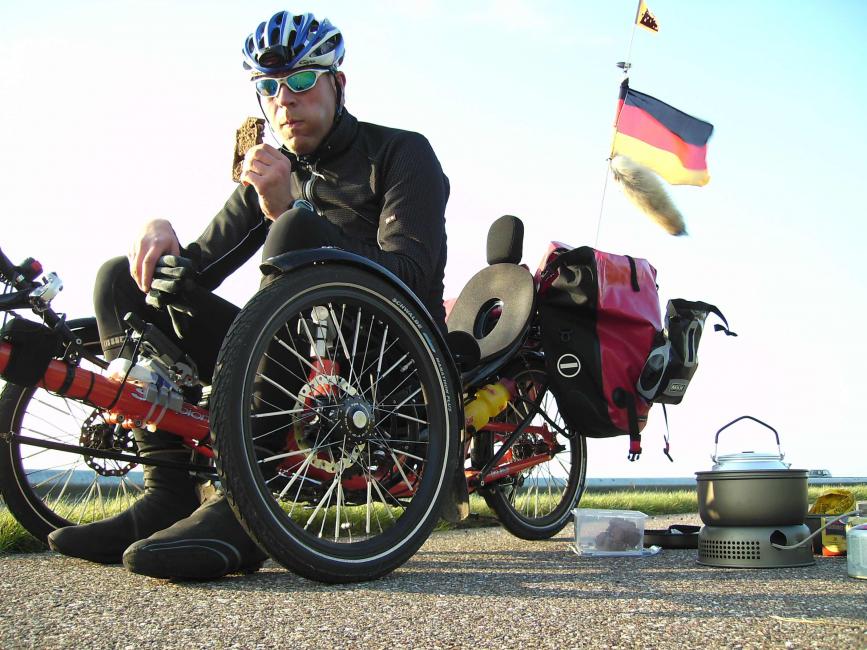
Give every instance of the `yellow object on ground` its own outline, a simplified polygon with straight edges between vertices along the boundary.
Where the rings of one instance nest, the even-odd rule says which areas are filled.
[[[855,499],[853,494],[850,490],[840,489],[830,489],[824,491],[816,500],[809,510],[809,514],[827,514],[834,515],[847,513],[855,508]]]

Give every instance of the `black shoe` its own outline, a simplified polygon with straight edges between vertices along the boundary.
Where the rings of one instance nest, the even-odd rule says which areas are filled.
[[[132,544],[123,554],[123,565],[132,572],[156,578],[171,579],[213,579],[237,572],[255,572],[261,567],[267,557],[240,526],[224,495],[219,495],[211,498],[189,517],[145,539]]]
[[[189,516],[200,504],[198,483],[187,471],[155,466],[144,466],[145,494],[127,510],[117,515],[94,523],[57,529],[48,535],[48,545],[53,550],[69,556],[107,564],[117,564],[121,562],[123,552],[129,545],[171,525]],[[161,432],[149,432],[136,430],[135,435],[142,457],[184,462],[190,458],[190,450],[180,444],[177,437]]]
[[[440,508],[440,516],[447,521],[451,523],[458,523],[469,517],[469,494],[468,487],[464,472],[463,467],[459,465],[453,474],[451,482],[447,489],[447,493],[443,496]]]

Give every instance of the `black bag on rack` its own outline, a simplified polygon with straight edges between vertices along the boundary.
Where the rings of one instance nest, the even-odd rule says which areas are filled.
[[[682,299],[671,299],[667,304],[664,330],[657,333],[655,343],[644,365],[636,386],[638,393],[648,402],[668,404],[680,404],[698,365],[697,351],[707,316],[711,313],[717,315],[724,325],[715,324],[715,331],[723,331],[728,336],[738,336],[728,328],[727,320],[716,306],[700,301],[689,301]]]
[[[27,387],[35,386],[42,378],[52,359],[62,353],[62,340],[57,333],[43,324],[16,317],[8,321],[0,332],[0,340],[12,344],[12,351],[4,373],[4,378],[11,383]]]

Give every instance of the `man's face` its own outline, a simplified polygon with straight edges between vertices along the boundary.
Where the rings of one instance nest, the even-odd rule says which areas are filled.
[[[297,155],[305,155],[314,152],[330,130],[334,120],[337,98],[336,83],[345,84],[345,78],[342,72],[337,72],[337,81],[332,74],[322,74],[314,86],[305,92],[295,93],[289,90],[284,83],[280,85],[278,94],[273,97],[261,97],[261,103],[274,132],[278,138],[289,150]]]

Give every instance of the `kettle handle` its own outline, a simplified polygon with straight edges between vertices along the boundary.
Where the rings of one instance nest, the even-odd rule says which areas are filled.
[[[746,415],[739,417],[725,425],[716,432],[715,439],[715,450],[713,458],[716,459],[716,454],[718,443],[719,434],[725,429],[742,420],[747,419],[752,420],[764,426],[769,429],[774,433],[779,451],[782,458],[782,453],[780,449],[780,442],[778,432],[772,427],[766,423],[752,416]]]

